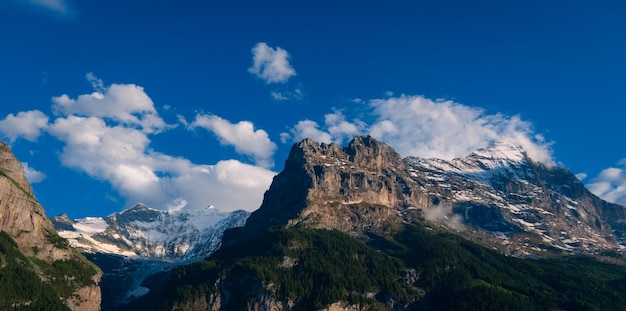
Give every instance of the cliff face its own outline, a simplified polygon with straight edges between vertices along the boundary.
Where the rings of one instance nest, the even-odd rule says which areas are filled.
[[[250,216],[246,225],[247,229],[263,230],[273,226],[294,226],[314,228],[337,229],[355,236],[363,236],[365,232],[382,233],[403,222],[402,217],[396,217],[398,211],[410,206],[424,206],[429,198],[423,193],[414,190],[417,185],[409,176],[408,168],[400,156],[392,148],[369,137],[356,137],[345,149],[336,144],[319,144],[308,138],[293,146],[282,172],[276,176],[265,196],[261,207]]]
[[[626,211],[624,207],[606,202],[590,193],[572,173],[560,167],[549,167],[531,160],[523,149],[513,142],[497,142],[488,148],[478,150],[466,157],[450,161],[410,157],[403,159],[389,146],[370,137],[356,137],[344,148],[334,144],[319,144],[308,138],[293,146],[282,172],[275,177],[260,208],[251,214],[245,227],[225,234],[225,244],[254,235],[272,227],[299,227],[337,229],[365,241],[372,235],[384,235],[408,223],[424,221],[442,226],[467,238],[497,248],[510,255],[521,256],[535,255],[547,252],[596,255],[621,258],[626,230]]]
[[[74,290],[71,295],[62,295],[69,307],[74,310],[100,310],[100,290],[98,284],[101,275],[95,267],[83,257],[79,255],[68,246],[67,241],[58,236],[50,220],[46,215],[42,207],[34,196],[30,186],[24,175],[22,165],[14,156],[6,144],[0,142],[0,230],[7,232],[16,242],[21,252],[28,257],[35,258],[44,263],[44,267],[39,266],[40,277],[45,280],[50,279],[50,272],[47,268],[57,261],[78,263],[88,269],[93,269],[92,281],[78,284],[72,280],[66,280],[67,285]]]
[[[588,191],[572,173],[562,168],[535,163],[516,142],[499,142],[459,159],[447,160],[410,157],[403,159],[392,148],[370,137],[355,137],[346,147],[330,144],[322,144],[306,139],[293,146],[282,172],[275,177],[260,208],[251,214],[244,227],[225,231],[221,249],[200,265],[180,269],[175,280],[192,288],[201,283],[207,290],[203,293],[186,292],[172,303],[182,310],[210,309],[299,310],[321,296],[333,297],[315,305],[316,310],[412,310],[417,302],[427,309],[451,310],[461,308],[447,305],[453,293],[459,285],[471,290],[477,284],[497,274],[513,280],[548,276],[549,282],[576,269],[568,266],[552,270],[563,263],[555,262],[553,267],[537,268],[543,261],[528,260],[533,268],[523,268],[525,261],[510,257],[553,257],[557,255],[591,255],[609,261],[624,263],[626,208],[602,200]],[[395,256],[415,270],[394,271],[384,279],[399,286],[406,292],[385,292],[380,285],[369,288],[348,287],[313,298],[310,293],[318,288],[328,288],[356,276],[380,275],[385,267],[393,267],[393,260],[380,265],[364,264],[374,271],[348,271],[375,257],[370,253],[341,253],[354,248],[345,242],[354,238],[364,242],[374,253]],[[292,234],[299,231],[325,235],[323,239],[294,239],[276,236],[283,233]],[[590,288],[580,275],[573,274],[571,284],[591,293],[600,287]],[[373,302],[372,307],[348,302],[337,292],[357,294],[348,301]],[[523,305],[511,302],[513,296],[508,295],[497,303],[512,303],[510,309],[518,310]],[[546,307],[544,298],[539,298],[529,310]],[[330,238],[328,233],[339,234],[338,230],[349,235],[343,240]],[[442,298],[440,307],[428,308],[434,296]],[[235,308],[235,296],[241,301],[254,301],[242,307]],[[488,289],[505,288],[500,277]],[[521,296],[527,297],[528,283],[523,281]],[[570,304],[568,296],[564,309],[582,309]],[[444,279],[447,284],[440,288],[430,286]],[[499,295],[509,291],[511,287],[503,291],[498,289],[491,294]],[[302,289],[315,280],[326,281]],[[322,271],[317,278],[312,276],[318,267]],[[477,304],[472,293],[468,305]],[[340,269],[332,282],[333,270]],[[624,279],[621,271],[614,279]],[[560,293],[562,282],[554,291]],[[477,241],[482,247],[465,240]]]

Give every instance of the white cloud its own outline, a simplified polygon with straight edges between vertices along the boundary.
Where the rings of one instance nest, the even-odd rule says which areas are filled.
[[[590,183],[586,185],[590,191],[605,200],[611,202],[626,206],[626,158],[618,163],[622,166],[621,168],[613,167],[605,169],[596,177],[592,179]]]
[[[332,113],[325,115],[325,124],[329,134],[333,137],[333,141],[341,145],[343,139],[349,139],[353,137],[362,133],[364,128],[366,124],[360,120],[356,120],[352,122],[346,121],[346,119],[342,112],[336,110]]]
[[[274,100],[283,101],[285,101],[289,99],[287,96],[283,95],[283,93],[276,91],[271,91],[270,95],[271,95]]]
[[[124,124],[126,126],[133,126],[141,128],[145,133],[157,133],[168,128],[168,126],[159,116],[150,97],[145,93],[142,87],[132,84],[113,84],[108,87],[104,87],[102,81],[98,79],[92,74],[88,72],[87,77],[94,88],[95,92],[88,94],[81,95],[74,99],[65,94],[53,98],[53,111],[58,115],[65,116],[72,115],[92,117],[107,119]]]
[[[63,165],[87,174],[93,178],[107,182],[124,199],[127,206],[141,201],[155,209],[168,209],[175,207],[200,208],[212,205],[222,210],[245,209],[251,211],[259,207],[264,193],[276,173],[265,168],[242,163],[235,160],[220,161],[215,164],[196,164],[184,158],[171,156],[151,149],[151,135],[156,135],[169,128],[158,114],[152,101],[140,86],[129,84],[115,84],[105,87],[103,82],[88,73],[87,78],[97,90],[93,94],[79,95],[75,100],[66,95],[53,98],[53,108],[57,115],[49,124],[47,116],[39,111],[23,112],[0,121],[0,128],[6,137],[35,140],[43,130],[63,143],[63,149],[60,155]],[[214,128],[225,141],[232,143],[268,164],[276,147],[262,130],[254,130],[251,123],[241,122],[233,125],[224,120],[214,120]],[[25,164],[25,172],[34,180],[41,179],[44,175]],[[179,122],[185,121],[184,117],[179,116]],[[245,142],[253,145],[246,147]]]
[[[274,49],[263,42],[258,42],[252,50],[253,58],[253,66],[248,69],[249,72],[264,80],[267,83],[283,83],[296,74],[295,70],[291,66],[289,62],[289,55],[286,51],[279,47]]]
[[[29,3],[57,12],[57,13],[68,14],[69,10],[69,6],[67,1],[63,0],[25,0]]]
[[[370,104],[377,119],[372,125],[371,135],[390,144],[402,155],[406,155],[447,159],[462,157],[481,147],[486,147],[495,140],[506,140],[513,141],[521,145],[534,160],[553,165],[552,155],[548,145],[540,139],[535,138],[531,123],[524,121],[517,115],[509,117],[502,114],[486,114],[483,109],[466,106],[452,101],[434,101],[422,96],[402,96],[394,98],[371,100]]]
[[[20,112],[16,115],[12,114],[7,115],[4,120],[0,120],[0,133],[11,142],[13,142],[19,138],[23,138],[29,141],[36,141],[43,129],[47,127],[49,118],[42,112],[38,110],[32,110],[30,111]]]
[[[582,181],[587,178],[588,175],[585,173],[577,173],[579,174],[575,174],[576,178],[581,181]]]
[[[43,173],[34,169],[34,168],[30,167],[27,162],[23,162],[22,164],[24,169],[24,174],[26,178],[31,184],[38,183],[42,181],[46,178],[46,175]]]
[[[284,144],[291,140],[295,141],[299,141],[305,138],[310,138],[318,142],[325,143],[330,143],[333,138],[331,134],[325,131],[320,130],[319,126],[316,122],[309,120],[302,120],[297,123],[288,133],[285,132],[281,133],[281,140]]]
[[[308,137],[321,142],[340,141],[345,137],[365,132],[390,145],[403,156],[414,156],[432,158],[452,159],[466,156],[478,148],[485,147],[497,140],[513,141],[521,145],[534,160],[550,165],[554,164],[549,144],[540,136],[533,133],[532,124],[523,120],[518,116],[506,116],[502,114],[486,114],[484,110],[467,106],[451,101],[432,100],[421,96],[410,96],[402,95],[398,97],[369,100],[369,108],[374,119],[368,123],[356,119],[351,122],[346,121],[342,114],[335,112],[326,116],[326,126],[321,128],[314,122],[309,120],[301,121],[286,135],[281,136],[286,141],[290,138],[297,140]]]
[[[200,208],[211,204],[222,210],[231,210],[240,209],[253,210],[259,207],[264,191],[268,188],[275,173],[263,168],[245,164],[233,160],[221,161],[214,165],[195,164],[184,158],[176,157],[153,151],[149,148],[150,140],[146,133],[134,128],[125,127],[124,125],[110,126],[104,120],[94,117],[69,116],[64,118],[58,118],[50,126],[49,133],[65,143],[61,157],[61,161],[64,165],[86,173],[94,178],[106,181],[130,204],[141,202],[158,209],[168,209],[185,201],[187,208]]]
[[[274,165],[272,157],[277,147],[269,138],[268,133],[260,129],[255,130],[253,124],[248,121],[241,121],[235,124],[218,116],[198,114],[194,122],[189,125],[190,130],[198,127],[203,128],[214,133],[222,145],[228,145],[233,146],[238,153],[249,156],[254,159],[255,163],[263,167],[271,167]]]
[[[98,92],[102,93],[106,91],[106,89],[104,86],[103,80],[102,80],[94,75],[92,72],[90,72],[86,74],[86,78],[91,84],[94,90]]]
[[[264,191],[268,188],[275,173],[260,167],[244,164],[234,160],[221,161],[214,165],[193,164],[189,160],[156,152],[149,149],[150,141],[146,134],[136,129],[119,126],[107,126],[101,119],[71,116],[57,119],[51,127],[50,133],[66,143],[61,158],[64,165],[85,172],[95,178],[107,181],[130,203],[141,202],[158,209],[168,209],[185,201],[188,208],[200,208],[211,204],[223,210],[245,209],[252,210],[259,208]]]
[[[281,133],[281,141],[284,143],[291,141],[297,142],[305,138],[310,138],[316,141],[326,143],[334,142],[340,144],[347,138],[349,139],[356,135],[362,134],[367,125],[363,122],[357,119],[351,122],[346,120],[345,115],[340,111],[333,108],[333,112],[325,115],[325,123],[322,130],[316,121],[306,120],[300,121],[288,132]]]

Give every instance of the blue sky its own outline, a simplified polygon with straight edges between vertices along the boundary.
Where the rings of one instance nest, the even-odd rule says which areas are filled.
[[[610,201],[626,204],[626,145],[623,140],[626,97],[626,4],[622,1],[527,1],[516,3],[497,1],[384,1],[317,1],[313,2],[275,1],[268,4],[255,1],[198,1],[8,0],[0,3],[0,135],[26,167],[36,195],[50,216],[66,212],[70,217],[101,216],[129,207],[139,201],[160,209],[213,205],[224,210],[258,208],[273,175],[281,170],[292,143],[306,136],[325,142],[346,143],[354,134],[369,134],[392,145],[404,156],[459,158],[496,140],[513,140],[524,146],[535,160],[567,167],[595,192]]]

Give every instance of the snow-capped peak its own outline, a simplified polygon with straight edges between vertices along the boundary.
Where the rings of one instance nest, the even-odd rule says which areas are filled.
[[[528,161],[527,152],[518,144],[511,141],[507,142],[503,141],[494,141],[492,145],[486,148],[482,148],[475,151],[465,158],[460,160],[467,163],[475,163],[484,169],[491,169],[510,166]]]
[[[84,251],[153,258],[161,260],[173,260],[188,259],[207,256],[220,245],[222,232],[229,228],[242,226],[250,213],[245,211],[224,212],[212,207],[197,209],[183,209],[172,211],[163,211],[154,209],[139,203],[123,211],[112,214],[104,218],[89,217],[70,222],[58,216],[54,222],[60,235],[68,239],[72,245]]]

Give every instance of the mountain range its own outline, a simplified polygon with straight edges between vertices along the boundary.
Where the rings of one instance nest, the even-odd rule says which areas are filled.
[[[220,246],[222,235],[226,229],[243,225],[250,212],[240,210],[229,212],[222,212],[211,206],[203,209],[191,210],[186,209],[167,211],[153,209],[141,203],[139,203],[128,209],[103,217],[90,217],[72,220],[65,214],[54,217],[52,221],[59,235],[68,240],[70,245],[80,251],[91,260],[100,266],[103,271],[101,284],[103,293],[103,308],[108,309],[115,309],[120,305],[147,293],[148,289],[140,285],[142,281],[153,274],[174,268],[184,264],[200,260],[208,256]]]
[[[293,146],[282,170],[274,179],[260,207],[249,216],[244,227],[225,230],[222,247],[203,262],[182,267],[147,281],[162,298],[155,309],[199,310],[246,309],[267,310],[462,309],[481,296],[481,306],[492,301],[491,310],[583,309],[597,307],[603,303],[597,297],[618,301],[617,296],[626,275],[621,265],[606,269],[598,260],[623,264],[625,207],[604,201],[589,192],[572,173],[560,167],[537,163],[515,142],[496,142],[463,158],[450,161],[410,157],[404,159],[389,146],[370,137],[355,137],[345,148],[335,144],[320,144],[308,138]],[[578,301],[581,291],[587,291],[591,301]],[[595,279],[598,267],[602,267],[605,279]],[[456,292],[460,301],[444,299]],[[532,292],[526,289],[531,283],[541,290]],[[576,298],[560,292],[579,292]],[[593,272],[578,275],[571,270]],[[583,286],[600,283],[596,289]],[[381,280],[375,276],[386,274]]]
[[[195,210],[158,211],[139,203],[129,209],[107,216],[73,220],[64,215],[57,216],[52,221],[62,241],[79,250],[102,269],[102,310],[538,310],[583,309],[624,310],[626,285],[625,256],[626,208],[607,202],[592,194],[572,173],[561,167],[534,161],[520,145],[512,141],[498,141],[463,158],[448,160],[411,157],[403,158],[389,146],[370,137],[357,136],[344,147],[305,139],[292,147],[283,169],[274,179],[259,208],[251,213],[240,211],[225,213],[211,207]]]

